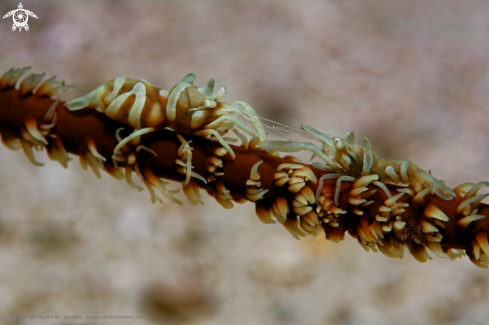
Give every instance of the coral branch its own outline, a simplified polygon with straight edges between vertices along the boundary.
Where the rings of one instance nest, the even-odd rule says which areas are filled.
[[[65,84],[50,79],[36,88],[44,75],[32,75],[21,82],[17,82],[26,69],[12,69],[0,78],[0,134],[5,145],[12,150],[23,149],[29,160],[36,165],[42,165],[35,160],[32,149],[46,149],[50,159],[58,161],[66,168],[70,159],[68,153],[78,155],[83,168],[90,167],[99,178],[101,169],[118,179],[125,179],[130,186],[142,190],[131,178],[133,171],[149,191],[153,202],[160,201],[157,191],[168,200],[182,204],[175,196],[179,190],[167,189],[168,180],[182,182],[183,191],[191,205],[203,204],[198,188],[204,189],[226,209],[233,207],[233,202],[255,202],[257,215],[263,223],[280,223],[297,239],[310,235],[315,236],[324,231],[327,239],[339,242],[347,231],[366,250],[378,250],[391,258],[402,258],[406,247],[420,263],[429,260],[428,249],[440,257],[454,259],[466,254],[476,266],[487,268],[489,257],[489,205],[480,202],[489,195],[478,195],[479,188],[489,186],[487,182],[477,184],[465,183],[452,190],[408,161],[388,162],[378,159],[367,140],[361,148],[354,143],[353,133],[347,133],[344,139],[333,139],[305,125],[303,129],[323,141],[323,148],[318,148],[309,143],[295,142],[290,145],[283,142],[262,141],[256,138],[239,146],[228,145],[232,150],[223,148],[222,143],[194,135],[176,133],[169,129],[151,130],[152,134],[132,133],[133,129],[116,121],[95,110],[68,111],[62,102],[51,99],[53,95],[67,88]],[[326,157],[327,165],[312,165],[300,163],[292,156],[281,157],[274,150],[279,147],[284,151],[312,150],[316,155]],[[327,153],[333,153],[333,158],[328,158]],[[118,145],[121,149],[113,152]]]

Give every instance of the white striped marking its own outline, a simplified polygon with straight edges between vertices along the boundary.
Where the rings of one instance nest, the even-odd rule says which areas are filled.
[[[126,80],[126,78],[122,76],[117,76],[119,77],[116,77],[113,83],[113,91],[106,96],[104,100],[104,101],[106,104],[106,105],[114,100],[122,87],[124,84]]]
[[[137,82],[134,86],[132,90],[126,93],[124,93],[114,99],[107,108],[106,113],[107,116],[115,120],[118,112],[128,97],[134,94],[136,97],[135,101],[133,105],[129,111],[129,125],[135,128],[140,129],[140,117],[146,98],[146,90],[145,85],[141,82]]]

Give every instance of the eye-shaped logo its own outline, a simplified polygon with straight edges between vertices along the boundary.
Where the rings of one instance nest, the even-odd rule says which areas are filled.
[[[38,17],[31,11],[23,9],[23,5],[19,2],[18,9],[13,10],[9,12],[5,15],[4,14],[3,19],[13,16],[13,21],[12,30],[14,31],[18,28],[20,33],[23,27],[27,32],[29,29],[29,27],[27,23],[28,21],[28,16],[30,16],[37,19]]]

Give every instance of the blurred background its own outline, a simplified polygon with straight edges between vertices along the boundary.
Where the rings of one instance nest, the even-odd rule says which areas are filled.
[[[408,159],[454,187],[461,183],[489,180],[487,138],[489,63],[489,7],[486,0],[403,1],[399,0],[205,1],[22,1],[24,8],[34,12],[39,19],[29,18],[30,31],[12,32],[12,18],[0,20],[0,74],[12,67],[33,66],[32,72],[45,72],[77,86],[60,96],[64,101],[75,98],[120,75],[144,79],[161,88],[170,88],[189,72],[197,73],[196,85],[203,85],[211,77],[228,88],[225,101],[245,100],[262,116],[288,125],[292,119],[338,137],[355,130],[358,143],[366,136],[379,156],[385,159]],[[421,265],[407,253],[403,260],[393,260],[379,253],[366,252],[349,236],[338,245],[327,241],[321,236],[296,241],[281,225],[261,225],[250,202],[227,211],[205,194],[205,206],[192,207],[180,193],[184,207],[166,201],[162,204],[151,204],[148,191],[139,192],[105,174],[100,181],[89,171],[83,171],[75,155],[67,168],[49,160],[44,151],[35,157],[46,165],[40,168],[31,165],[22,152],[13,152],[0,145],[0,319],[2,324],[177,324],[488,324],[489,274],[465,258],[454,261],[443,260],[431,253],[434,260]],[[116,315],[143,316],[140,320],[67,320],[64,316]],[[10,315],[60,315],[62,319],[33,320],[11,319]],[[0,15],[17,8],[18,0],[0,2]]]

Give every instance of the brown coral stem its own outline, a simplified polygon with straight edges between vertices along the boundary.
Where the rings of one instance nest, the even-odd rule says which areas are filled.
[[[68,111],[62,102],[57,103],[55,125],[42,127],[48,111],[55,101],[48,97],[20,91],[9,85],[0,90],[0,135],[10,148],[21,148],[15,143],[19,139],[27,155],[31,147],[44,147],[44,142],[37,140],[42,132],[48,143],[46,147],[50,157],[65,165],[68,159],[63,150],[79,156],[83,165],[88,165],[95,171],[101,166],[114,177],[123,178],[121,168],[125,168],[125,174],[133,171],[142,177],[152,196],[156,200],[153,186],[171,200],[179,201],[173,198],[174,191],[166,190],[164,181],[157,180],[154,176],[169,180],[181,182],[187,178],[185,168],[191,168],[183,162],[180,148],[184,139],[192,150],[192,182],[207,190],[226,208],[233,206],[230,200],[241,201],[255,198],[260,219],[266,223],[273,223],[272,215],[295,236],[316,235],[324,228],[327,238],[336,241],[342,240],[347,230],[365,249],[377,247],[389,257],[401,257],[404,247],[408,247],[417,260],[427,261],[426,247],[441,257],[456,256],[449,249],[461,249],[466,251],[472,261],[478,266],[485,267],[489,254],[486,250],[489,233],[489,205],[480,202],[475,192],[468,194],[472,199],[457,192],[457,196],[447,200],[430,192],[430,188],[411,189],[391,184],[382,184],[367,177],[355,185],[350,176],[343,178],[336,176],[320,181],[321,177],[331,173],[308,164],[299,164],[287,158],[282,158],[263,150],[249,149],[244,146],[231,146],[236,158],[222,152],[220,143],[197,136],[183,134],[183,141],[172,130],[159,130],[141,138],[137,151],[125,146],[125,154],[113,156],[113,151],[119,142],[117,135],[119,129],[124,128],[119,137],[126,137],[132,131],[129,127],[117,122],[94,110]],[[41,133],[34,132],[32,119],[36,121]],[[54,119],[53,114],[48,115],[49,119]],[[26,120],[31,121],[27,129]],[[321,193],[315,192],[322,186]],[[337,183],[341,186],[337,192]]]

